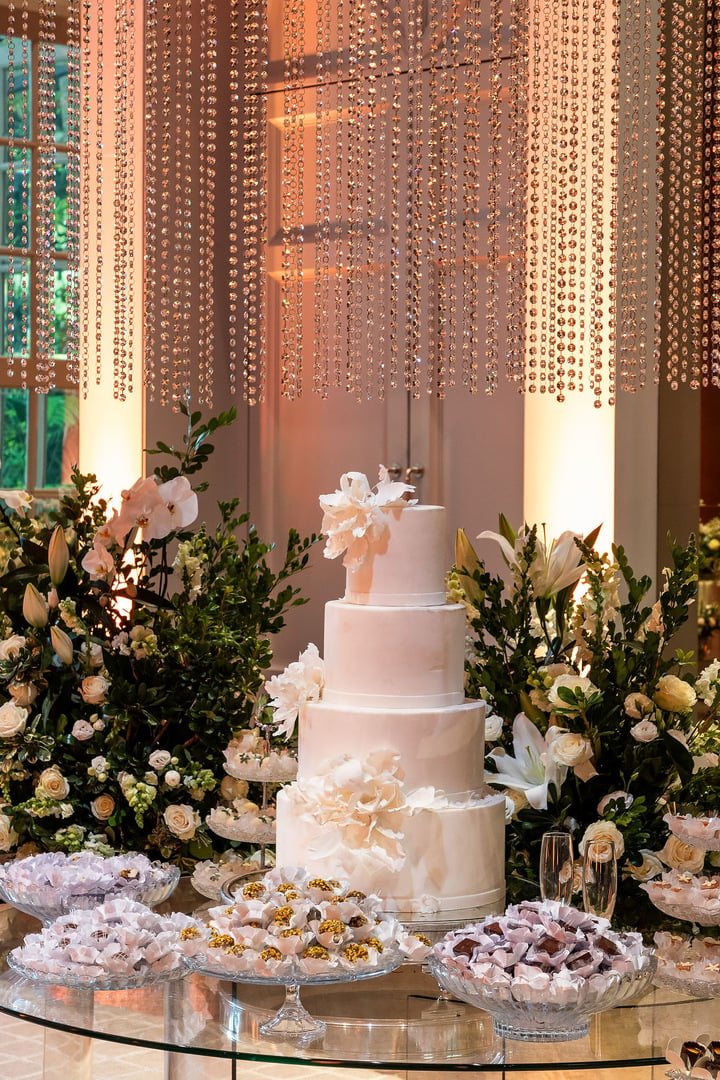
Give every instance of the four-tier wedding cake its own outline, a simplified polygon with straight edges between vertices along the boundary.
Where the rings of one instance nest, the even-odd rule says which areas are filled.
[[[461,605],[447,603],[444,584],[445,510],[439,507],[408,503],[409,485],[388,481],[383,471],[375,492],[363,474],[349,473],[342,477],[340,491],[321,498],[328,557],[343,553],[347,574],[345,598],[326,604],[324,664],[313,645],[283,673],[268,682],[278,723],[288,732],[299,712],[298,780],[279,792],[277,802],[277,864],[302,866],[322,877],[347,876],[362,891],[384,895],[400,912],[427,912],[469,908],[503,909],[505,798],[484,788],[484,705],[464,698],[464,611]]]

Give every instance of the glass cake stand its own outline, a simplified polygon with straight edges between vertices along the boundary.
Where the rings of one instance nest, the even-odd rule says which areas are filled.
[[[325,1022],[312,1016],[300,1002],[300,986],[318,986],[326,984],[353,983],[388,974],[401,965],[403,958],[399,950],[387,947],[372,967],[355,970],[336,965],[327,970],[311,973],[301,970],[291,961],[284,965],[285,971],[265,974],[254,971],[229,971],[218,958],[218,964],[209,963],[207,957],[188,957],[188,964],[191,970],[201,974],[238,983],[254,985],[281,986],[285,987],[285,998],[275,1015],[260,1025],[259,1030],[262,1035],[306,1041],[320,1037],[326,1032],[327,1026]]]

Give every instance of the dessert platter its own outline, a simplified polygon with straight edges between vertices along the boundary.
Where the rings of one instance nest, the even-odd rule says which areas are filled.
[[[720,925],[720,876],[700,876],[671,870],[641,886],[647,893],[655,907],[671,917],[692,922],[707,927]]]
[[[693,847],[708,851],[720,851],[720,814],[710,815],[674,814],[668,813],[663,818],[672,833],[685,843]]]
[[[361,473],[344,474],[339,491],[321,498],[327,556],[345,553],[346,583],[345,596],[325,605],[324,662],[313,651],[313,673],[322,665],[322,679],[306,679],[298,695],[299,733],[298,778],[277,795],[277,863],[299,863],[320,877],[347,876],[366,894],[381,893],[408,924],[417,916],[442,918],[455,912],[483,913],[504,908],[504,857],[505,797],[484,787],[484,703],[464,700],[465,613],[462,605],[445,602],[446,531],[444,507],[409,504],[412,487],[388,481],[382,472],[375,492]],[[302,658],[268,684],[276,703],[293,677],[301,684]]]
[[[657,962],[656,985],[699,997],[720,997],[720,940],[713,938],[693,938],[668,932],[657,932],[654,937]]]
[[[47,923],[64,913],[83,908],[94,908],[105,901],[124,897],[152,908],[168,899],[179,881],[180,871],[176,866],[151,861],[143,854],[104,856],[88,851],[75,853],[47,852],[12,861],[0,866],[0,897],[18,909]]]
[[[503,916],[493,916],[450,933],[434,947],[427,962],[439,985],[455,996],[492,1014],[496,1035],[527,1041],[568,1041],[588,1034],[590,1016],[632,999],[651,984],[656,964],[652,951],[645,948],[640,933],[617,933],[610,929],[610,922],[553,901],[536,901],[509,907]]]

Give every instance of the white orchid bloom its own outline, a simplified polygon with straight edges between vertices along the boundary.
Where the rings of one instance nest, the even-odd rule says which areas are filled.
[[[485,774],[486,781],[524,794],[530,805],[537,809],[547,809],[548,788],[551,783],[559,790],[567,774],[567,767],[551,760],[546,740],[538,729],[522,712],[516,716],[513,726],[513,736],[514,758],[501,748],[494,748],[488,756],[494,759],[498,772]]]

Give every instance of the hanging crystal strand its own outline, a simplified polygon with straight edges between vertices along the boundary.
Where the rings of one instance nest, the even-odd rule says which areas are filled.
[[[329,384],[330,341],[327,330],[330,317],[330,290],[329,286],[330,264],[330,150],[325,129],[330,122],[327,84],[331,73],[331,15],[330,0],[320,0],[317,12],[315,119],[315,229],[313,307],[314,340],[313,345],[313,392],[327,399]]]
[[[29,0],[23,0],[21,12],[21,104],[20,113],[23,118],[23,136],[27,138],[30,134],[31,97],[30,90],[30,46],[28,29],[29,17]],[[20,386],[25,390],[28,385],[28,367],[30,343],[29,285],[29,275],[27,271],[27,262],[21,262],[20,281]],[[29,155],[25,149],[22,160],[21,201],[23,212],[20,233],[20,244],[23,254],[23,260],[28,260],[30,255],[29,190]]]
[[[620,188],[620,205],[618,243],[619,248],[618,329],[618,370],[621,389],[634,393],[637,388],[637,359],[638,343],[636,331],[639,313],[636,276],[639,265],[638,201],[640,116],[639,112],[641,56],[639,52],[641,8],[639,4],[623,10],[620,28],[621,60],[625,84],[623,110],[619,132]]]
[[[446,291],[443,287],[442,247],[440,233],[444,214],[441,208],[441,156],[445,153],[444,138],[447,129],[443,123],[445,103],[441,85],[440,69],[447,66],[446,56],[448,27],[443,26],[437,0],[430,0],[428,11],[430,47],[428,61],[428,112],[426,148],[427,152],[427,181],[426,196],[427,206],[424,225],[427,237],[427,248],[430,255],[428,263],[429,304],[432,316],[428,321],[428,360],[426,372],[426,385],[429,392],[434,389],[439,397],[444,397],[446,377],[445,347]]]
[[[539,314],[540,318],[538,388],[542,394],[548,391],[548,372],[552,367],[552,343],[550,339],[550,322],[554,299],[553,281],[551,271],[551,249],[553,238],[551,220],[553,212],[552,195],[556,178],[553,174],[554,148],[552,137],[552,113],[554,109],[554,86],[551,59],[553,55],[553,5],[540,5],[541,62],[540,85],[541,102],[540,123],[541,141],[540,166],[542,178],[540,208],[541,227],[540,244],[540,295]]]
[[[705,177],[706,183],[705,201],[710,210],[709,232],[705,246],[703,274],[707,273],[707,338],[703,367],[703,385],[716,380],[720,361],[720,264],[713,254],[720,250],[720,188],[717,181],[720,176],[720,126],[717,121],[720,101],[720,3],[716,0],[710,0],[708,15],[708,24],[712,32],[706,39],[705,68],[705,136],[707,148]]]
[[[565,323],[568,273],[568,245],[567,241],[568,223],[566,219],[568,203],[568,179],[569,165],[568,142],[570,133],[568,127],[568,89],[570,78],[569,44],[570,34],[570,8],[575,0],[562,0],[558,7],[559,27],[559,36],[556,40],[557,50],[556,99],[553,159],[557,209],[553,223],[553,232],[551,278],[554,288],[554,302],[552,306],[551,339],[554,344],[554,361],[549,382],[549,392],[554,394],[559,402],[565,401],[566,335]]]
[[[391,46],[392,68],[390,82],[390,128],[391,132],[389,202],[388,210],[390,226],[390,237],[388,307],[389,325],[389,384],[391,389],[396,389],[400,384],[400,350],[405,341],[399,313],[400,289],[401,197],[400,158],[402,123],[402,82],[401,78],[403,33],[402,28],[402,9],[399,2],[393,2],[391,16]]]
[[[335,274],[333,295],[334,313],[333,370],[334,385],[338,388],[347,387],[346,368],[346,335],[342,331],[346,324],[345,311],[345,285],[344,276],[347,264],[345,249],[344,223],[347,219],[347,181],[345,173],[345,145],[346,135],[345,112],[345,83],[347,68],[345,60],[347,51],[345,0],[337,0],[335,7],[336,41],[336,58],[335,91],[336,97],[335,118],[335,181],[334,185],[335,207],[335,220],[334,257]]]
[[[38,99],[37,170],[35,229],[35,259],[37,279],[36,304],[36,390],[45,393],[55,386],[54,358],[55,346],[54,321],[54,222],[55,176],[55,71],[54,52],[55,30],[55,0],[41,0],[39,12],[38,65]]]
[[[365,396],[369,399],[376,395],[380,401],[384,396],[384,367],[382,360],[384,349],[383,305],[378,300],[375,287],[377,279],[377,239],[380,216],[377,210],[385,205],[381,193],[377,188],[379,178],[384,174],[384,160],[377,158],[380,144],[378,128],[378,71],[381,24],[378,8],[378,0],[368,0],[366,42],[362,63],[364,78],[364,108],[367,120],[364,143],[366,150],[363,172],[363,184],[365,193],[364,222],[365,250],[364,254],[363,295],[361,305],[364,327],[364,340],[360,351],[366,356],[365,373]]]
[[[639,310],[637,335],[638,341],[637,372],[638,388],[643,390],[647,381],[647,362],[654,346],[651,301],[652,282],[658,277],[655,260],[651,256],[653,237],[652,205],[654,196],[653,175],[655,166],[654,99],[654,69],[657,61],[655,31],[655,9],[650,0],[642,0],[640,31],[642,43],[641,88],[639,107],[640,135],[639,175],[638,179],[639,197],[638,220],[643,237],[640,247],[636,278]]]
[[[480,144],[483,137],[483,124],[480,109],[481,100],[480,73],[482,69],[482,42],[483,28],[479,0],[471,0],[466,9],[466,63],[464,71],[464,90],[465,112],[463,130],[462,163],[463,203],[461,244],[462,260],[462,339],[461,358],[462,384],[472,393],[476,393],[478,388],[479,350],[479,283],[480,261],[480,182],[481,160]],[[457,348],[448,351],[449,381],[451,386],[454,381],[453,373],[457,364]],[[454,260],[454,229],[447,234],[448,258]],[[449,192],[456,182],[448,167],[446,182]],[[448,108],[453,109],[452,93],[448,92]],[[450,295],[454,293],[454,282],[450,279]],[[449,139],[457,137],[450,130]]]
[[[581,135],[577,190],[578,216],[578,247],[579,257],[577,299],[571,301],[577,310],[574,314],[577,328],[576,340],[579,346],[576,353],[577,390],[583,392],[585,375],[584,356],[588,339],[588,319],[587,286],[589,279],[588,250],[588,148],[590,141],[589,133],[592,116],[588,116],[588,103],[590,96],[588,92],[587,78],[591,68],[590,48],[591,0],[581,0],[580,13],[580,38],[578,62],[578,121],[582,116],[582,123],[577,126]]]
[[[303,205],[302,148],[303,127],[301,119],[302,69],[301,0],[285,0],[283,7],[283,50],[284,54],[282,183],[283,199],[282,299],[283,303],[281,344],[283,360],[281,379],[281,394],[292,401],[300,396],[302,387]]]
[[[591,58],[591,107],[592,125],[591,148],[591,180],[590,203],[592,207],[590,289],[590,388],[594,396],[594,405],[599,408],[602,403],[602,369],[604,334],[603,288],[605,283],[603,210],[605,194],[603,176],[605,157],[605,133],[604,114],[605,92],[605,35],[604,0],[593,0],[593,12]]]
[[[94,343],[94,368],[95,384],[100,386],[102,367],[102,339],[98,329],[103,308],[104,257],[103,253],[104,165],[104,15],[104,5],[100,2],[96,7],[96,53],[98,60],[95,71],[94,101],[95,123],[94,166],[95,194],[94,218],[95,282],[95,295],[94,312],[95,320]]]
[[[155,401],[157,390],[157,346],[159,342],[158,333],[158,258],[159,236],[158,217],[160,210],[158,202],[158,123],[160,112],[158,67],[158,0],[145,0],[144,39],[145,63],[144,93],[145,97],[144,121],[145,137],[144,172],[145,202],[144,225],[145,233],[144,254],[144,284],[143,295],[144,379],[150,403]]]
[[[90,291],[89,287],[90,273],[89,269],[91,220],[90,209],[90,183],[91,137],[90,123],[91,111],[91,70],[89,62],[91,35],[91,0],[82,0],[79,65],[80,69],[80,138],[79,153],[80,217],[79,230],[80,242],[79,265],[79,356],[80,392],[83,399],[87,398],[89,385],[90,345]]]
[[[661,364],[661,347],[663,327],[663,306],[661,302],[662,282],[667,270],[667,262],[664,251],[663,208],[667,195],[666,172],[666,125],[669,99],[666,89],[667,67],[667,12],[664,0],[659,0],[656,15],[657,29],[657,54],[655,86],[656,118],[656,166],[654,172],[655,189],[654,254],[657,271],[654,275],[652,339],[653,343],[652,362],[653,381],[659,384]]]
[[[508,227],[509,257],[508,268],[507,333],[506,373],[509,381],[515,383],[520,391],[526,390],[524,344],[524,327],[526,319],[527,247],[526,199],[531,191],[527,147],[529,119],[528,110],[529,31],[529,14],[527,0],[512,0],[510,33],[514,44],[514,51],[510,61],[509,86],[508,160],[509,168]]]
[[[542,124],[541,41],[539,0],[529,0],[530,24],[533,32],[529,35],[531,46],[528,51],[528,72],[527,85],[530,91],[528,122],[528,157],[527,292],[528,296],[527,357],[523,386],[526,392],[533,393],[537,391],[538,383],[542,310],[543,301],[541,275],[540,231],[543,222],[542,209],[542,197],[544,186],[542,176]]]
[[[259,254],[263,240],[260,230],[258,198],[260,190],[258,147],[264,135],[259,123],[260,69],[260,13],[256,4],[248,3],[244,11],[243,145],[244,155],[242,174],[243,204],[243,241],[244,255],[242,268],[243,326],[243,399],[254,404],[256,397],[256,384],[258,337],[258,324],[257,319],[259,295],[262,283],[258,275]]]
[[[75,383],[79,383],[80,351],[79,335],[80,331],[80,105],[81,98],[80,47],[80,29],[81,9],[80,0],[70,0],[68,8],[68,66],[67,89],[68,131],[67,160],[67,246],[66,295],[66,349],[68,378]]]
[[[408,86],[407,103],[408,125],[407,149],[408,161],[408,198],[406,235],[408,264],[410,277],[406,307],[406,335],[408,343],[405,378],[405,387],[415,399],[420,396],[422,368],[422,297],[424,252],[422,223],[424,211],[423,188],[423,99],[422,58],[422,0],[410,0],[408,7]]]
[[[580,264],[583,254],[578,247],[580,209],[577,195],[579,184],[579,147],[581,126],[583,122],[581,111],[580,78],[584,69],[580,65],[580,5],[574,0],[568,7],[566,23],[567,93],[563,94],[563,126],[562,137],[565,152],[561,159],[565,163],[563,204],[565,208],[563,225],[564,235],[564,256],[560,272],[563,278],[561,293],[558,298],[558,335],[563,347],[562,374],[557,387],[558,401],[565,401],[565,389],[576,391],[577,319],[577,300],[580,289]]]
[[[490,142],[488,172],[488,227],[486,338],[486,376],[488,393],[493,393],[497,389],[499,349],[498,280],[500,261],[499,238],[498,233],[501,208],[500,180],[503,140],[501,102],[502,80],[502,53],[503,12],[500,0],[491,0],[491,56],[489,132]]]
[[[197,200],[194,151],[196,134],[193,112],[194,67],[193,62],[193,0],[184,0],[180,26],[179,49],[181,100],[180,174],[183,191],[179,211],[178,222],[181,226],[181,241],[179,255],[180,296],[182,303],[182,316],[180,330],[181,362],[181,394],[186,401],[191,394],[194,347],[193,349],[191,318],[197,302],[194,285],[193,230],[193,210]],[[205,109],[205,103],[201,102],[201,108]]]
[[[611,8],[609,31],[606,38],[611,57],[611,101],[608,138],[610,145],[610,170],[604,174],[604,182],[608,196],[607,200],[610,210],[610,219],[608,225],[609,240],[608,271],[608,305],[609,331],[607,335],[608,361],[608,405],[613,406],[616,400],[616,380],[617,350],[615,329],[617,322],[618,187],[618,140],[620,85],[619,70],[619,36],[620,0],[613,0]]]
[[[16,248],[15,191],[15,157],[16,151],[15,138],[16,134],[15,125],[15,8],[11,0],[8,10],[7,33],[8,60],[7,107],[8,152],[7,180],[7,243],[10,248]],[[15,254],[10,254],[8,260],[6,305],[5,314],[5,331],[7,362],[6,370],[10,381],[14,377],[15,346],[15,294],[14,281],[16,270]]]
[[[241,179],[240,162],[241,104],[240,69],[241,10],[240,0],[230,0],[230,28],[229,86],[230,102],[228,121],[229,151],[230,164],[229,173],[228,241],[229,252],[228,263],[228,373],[230,394],[236,393],[236,378],[238,355],[238,319],[240,308],[240,248],[239,215]]]
[[[562,242],[562,221],[559,209],[562,204],[562,184],[560,168],[561,113],[564,88],[561,84],[562,75],[558,69],[566,63],[563,54],[564,41],[563,34],[568,0],[559,0],[558,4],[553,4],[549,27],[548,50],[549,125],[547,129],[548,145],[546,172],[548,184],[547,278],[548,282],[546,393],[555,394],[558,357],[557,315],[559,286],[558,261],[558,244]]]
[[[268,126],[268,79],[269,45],[268,5],[267,0],[257,0],[259,7],[260,51],[259,102],[258,122],[261,135],[258,141],[258,161],[259,183],[258,200],[260,241],[257,272],[260,283],[257,318],[258,324],[257,391],[259,404],[265,401],[267,377],[267,274],[268,190],[267,130]]]
[[[203,0],[200,16],[200,98],[201,102],[199,132],[199,174],[198,183],[199,215],[198,238],[200,273],[198,365],[198,400],[212,410],[214,396],[213,359],[215,332],[214,295],[215,213],[214,207],[217,151],[217,16],[215,0]],[[263,134],[259,131],[256,141],[258,145]]]
[[[362,215],[364,204],[362,197],[362,145],[360,128],[363,112],[363,102],[361,94],[363,37],[365,29],[361,0],[348,0],[348,64],[349,68],[347,90],[347,144],[346,166],[348,191],[347,214],[347,249],[346,300],[347,322],[347,372],[348,388],[358,403],[363,398],[363,369],[361,347],[361,283],[365,268],[363,264]]]
[[[172,402],[173,409],[177,409],[187,393],[186,369],[185,317],[186,289],[184,259],[185,228],[184,205],[186,193],[181,189],[185,178],[184,149],[187,136],[183,95],[183,86],[185,75],[184,27],[185,15],[185,0],[175,0],[173,11],[174,43],[173,55],[175,107],[174,128],[172,138],[172,174],[174,181],[172,187],[171,208],[174,242],[171,246],[171,311],[172,345],[171,356]],[[234,95],[231,89],[231,103]],[[231,147],[238,144],[231,141]]]
[[[113,225],[113,397],[124,402],[126,395],[127,334],[126,314],[127,296],[126,272],[127,244],[125,191],[127,162],[127,117],[126,108],[128,84],[127,27],[127,12],[125,0],[116,0],[115,6],[114,65],[114,202]]]
[[[303,357],[304,349],[303,321],[304,298],[304,167],[304,76],[305,0],[296,0],[294,7],[293,30],[293,120],[292,129],[295,148],[296,200],[296,220],[294,234],[294,265],[293,269],[294,287],[293,307],[294,311],[294,351],[296,359],[296,376],[295,394],[299,397],[302,392]]]
[[[171,371],[170,361],[172,344],[171,307],[171,233],[170,178],[172,173],[171,150],[171,97],[172,13],[171,0],[162,0],[161,17],[161,37],[159,49],[161,59],[159,97],[160,118],[159,161],[158,173],[160,177],[157,223],[160,238],[157,271],[159,281],[158,300],[158,326],[157,339],[159,343],[160,367],[160,405],[168,405],[172,389],[170,385]]]
[[[129,71],[127,100],[126,151],[125,183],[124,190],[127,259],[125,271],[126,289],[126,377],[127,391],[130,395],[134,389],[135,310],[136,251],[134,241],[134,226],[136,187],[135,164],[136,140],[136,91],[134,74],[135,58],[135,29],[136,13],[135,0],[127,0],[127,50]]]

